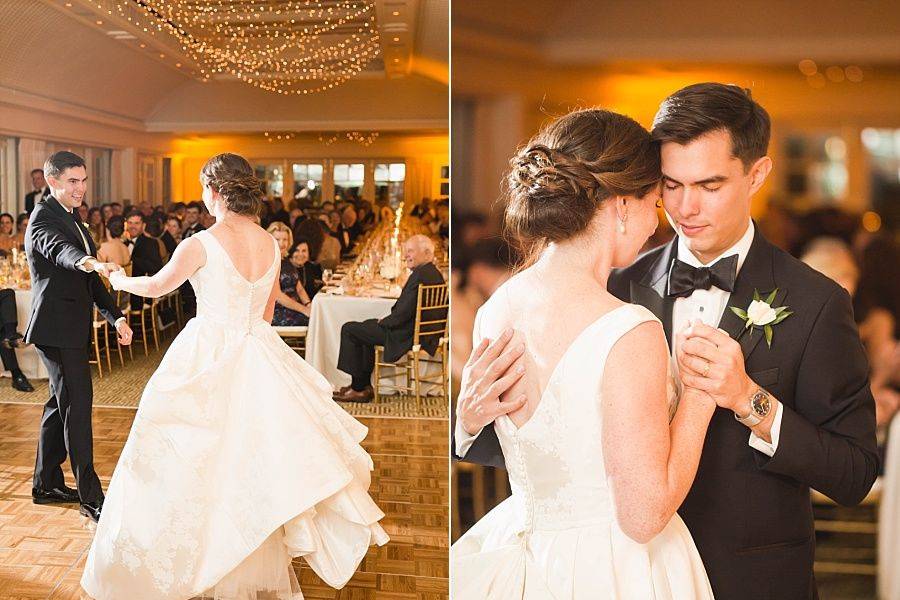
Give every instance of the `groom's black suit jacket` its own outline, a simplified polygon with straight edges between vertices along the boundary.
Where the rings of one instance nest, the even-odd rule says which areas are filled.
[[[26,230],[25,247],[32,279],[32,308],[26,332],[26,341],[37,345],[61,348],[85,348],[89,342],[93,305],[95,304],[106,319],[112,324],[122,315],[97,273],[87,273],[77,269],[74,265],[87,255],[74,218],[52,195],[35,207]],[[91,254],[96,256],[96,248],[89,232],[83,229]]]
[[[783,417],[777,450],[771,458],[747,445],[751,430],[736,421],[731,411],[717,408],[708,429],[695,481],[679,512],[688,527],[699,550],[716,597],[731,600],[797,600],[817,598],[813,569],[815,538],[809,491],[812,487],[843,505],[854,505],[864,498],[875,481],[878,465],[875,436],[874,402],[869,388],[867,360],[855,324],[849,295],[841,287],[766,241],[758,230],[727,305],[746,309],[757,289],[763,297],[778,288],[773,306],[788,305],[793,314],[775,327],[771,349],[762,341],[762,331],[742,334],[744,323],[726,307],[719,326],[741,342],[747,374],[783,404]],[[677,239],[644,255],[632,265],[613,274],[608,287],[618,298],[648,307],[661,320],[671,343],[673,298],[666,297],[667,275],[677,250]],[[502,465],[502,457],[493,427],[485,428],[464,459],[485,464]]]

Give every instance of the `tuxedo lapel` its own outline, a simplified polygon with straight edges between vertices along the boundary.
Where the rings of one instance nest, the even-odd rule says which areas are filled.
[[[764,299],[776,288],[773,272],[773,248],[757,229],[749,251],[735,282],[735,286],[719,324],[719,328],[725,330],[731,337],[739,342],[746,361],[764,335],[763,331],[755,328],[747,329],[744,321],[730,309],[734,307],[746,310],[753,300],[755,290]],[[787,295],[787,289],[780,289],[771,306],[781,306]]]
[[[64,223],[67,228],[72,234],[75,242],[79,248],[84,248],[84,243],[81,233],[84,232],[86,238],[91,237],[83,230],[79,232],[75,217],[63,207],[55,197],[50,196],[46,201],[48,206]],[[95,252],[91,240],[87,244],[94,254]]]
[[[677,237],[675,238],[661,251],[658,258],[640,281],[631,281],[630,286],[630,296],[633,303],[640,304],[648,309],[662,322],[670,348],[672,343],[672,313],[675,300],[667,295],[668,275],[672,261],[675,257]]]

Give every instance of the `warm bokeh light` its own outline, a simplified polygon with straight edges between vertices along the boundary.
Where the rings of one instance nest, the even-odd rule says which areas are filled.
[[[810,86],[815,89],[823,89],[826,84],[826,80],[824,76],[820,73],[815,73],[815,74],[808,76],[807,80]]]
[[[799,62],[798,66],[800,71],[804,75],[809,76],[813,75],[817,73],[817,65],[813,60],[809,59],[804,59]]]
[[[855,65],[851,65],[845,68],[845,74],[848,81],[856,83],[863,81],[863,73],[861,68]]]
[[[837,83],[843,82],[845,78],[845,74],[843,69],[838,66],[829,66],[826,70],[825,74],[830,81]]]
[[[882,219],[878,214],[872,211],[868,211],[862,215],[862,225],[865,230],[873,233],[879,231],[882,225]]]

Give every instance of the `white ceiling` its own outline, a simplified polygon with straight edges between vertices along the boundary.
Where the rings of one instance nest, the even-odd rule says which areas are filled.
[[[116,19],[114,0],[1,0],[0,5],[0,103],[13,103],[49,111],[64,111],[67,106],[82,119],[93,114],[116,119],[137,129],[178,133],[206,131],[228,132],[253,130],[269,122],[300,130],[376,129],[403,131],[447,129],[447,78],[439,73],[448,64],[448,0],[375,0],[385,57],[391,56],[389,69],[380,58],[362,75],[331,91],[305,96],[277,96],[226,77],[203,84],[190,74],[192,62],[161,35],[149,36]],[[419,59],[438,65],[438,72],[413,68]],[[135,39],[113,39],[107,32],[126,30]]]

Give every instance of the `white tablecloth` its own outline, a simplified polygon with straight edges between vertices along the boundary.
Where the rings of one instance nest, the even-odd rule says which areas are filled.
[[[313,299],[306,345],[306,360],[329,380],[336,389],[351,384],[351,377],[337,368],[341,329],[344,324],[351,321],[360,321],[387,316],[396,300],[387,298],[334,295],[319,293]]]
[[[47,371],[34,346],[29,346],[25,348],[16,350],[16,355],[19,365],[25,376],[31,379],[47,379],[48,375]],[[25,330],[27,326],[31,308],[32,294],[31,290],[15,290],[16,300],[18,327],[18,331],[24,335]]]

